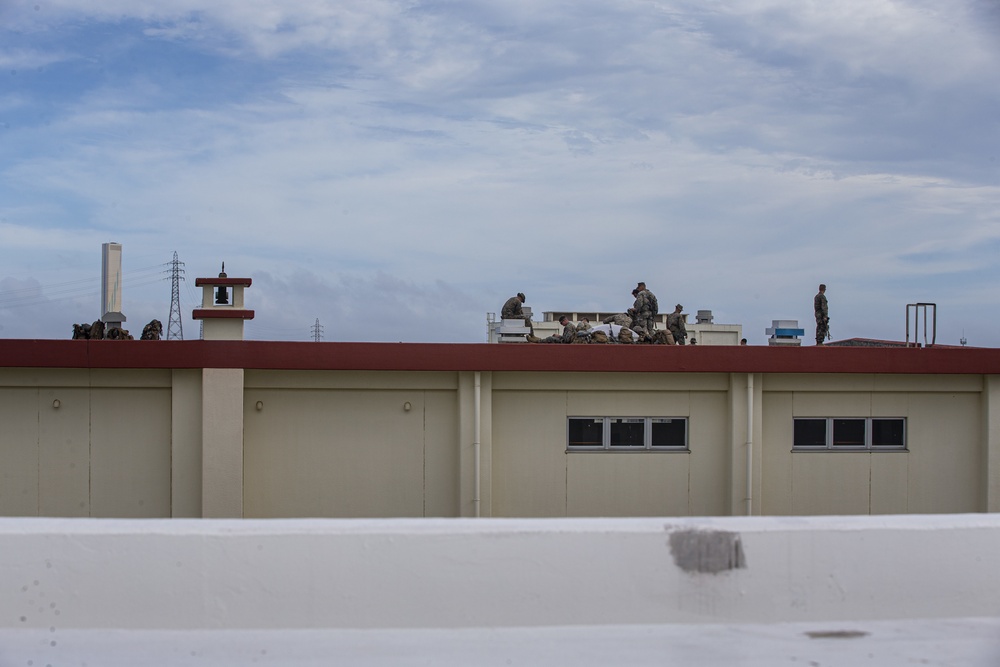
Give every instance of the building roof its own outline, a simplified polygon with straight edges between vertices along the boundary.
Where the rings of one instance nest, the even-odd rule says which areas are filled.
[[[561,372],[810,373],[960,374],[1000,374],[1000,348],[900,348],[821,346],[710,346],[493,344],[231,341],[205,340],[179,341],[43,340],[9,339],[0,344],[0,368],[78,368],[101,369],[138,368],[178,369],[187,368],[232,368],[280,370],[524,371]]]

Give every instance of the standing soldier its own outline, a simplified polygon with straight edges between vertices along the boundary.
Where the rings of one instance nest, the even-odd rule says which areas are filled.
[[[826,288],[826,284],[820,284],[818,293],[814,296],[814,311],[816,322],[816,345],[823,345],[825,340],[830,337],[829,328],[829,324],[828,303],[825,294]]]
[[[677,304],[673,313],[668,314],[666,318],[666,324],[677,345],[685,345],[687,335],[684,317],[682,313],[683,307],[681,304]]]
[[[651,337],[654,333],[654,319],[658,313],[658,305],[657,300],[653,293],[647,289],[644,282],[639,282],[634,293],[636,298],[633,307],[636,313],[635,317],[636,321],[635,324],[643,329],[646,335]]]

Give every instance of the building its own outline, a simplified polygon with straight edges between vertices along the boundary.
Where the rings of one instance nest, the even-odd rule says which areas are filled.
[[[123,517],[488,517],[803,515],[997,512],[1000,508],[1000,349],[858,347],[297,343],[242,340],[244,322],[255,315],[243,302],[252,281],[223,274],[198,280],[204,300],[193,316],[204,321],[204,341],[6,340],[0,351],[0,515]]]
[[[980,512],[1000,510],[1000,349],[490,345],[476,344],[295,343],[229,340],[154,341],[6,340],[0,354],[0,514],[31,516],[166,517],[643,516],[786,515]]]
[[[101,319],[109,329],[116,328],[121,328],[126,319],[122,311],[122,244],[113,242],[102,244],[102,258]]]
[[[466,344],[284,343],[241,340],[249,278],[200,279],[205,341],[7,340],[0,348],[0,514],[19,518],[0,520],[0,568],[6,589],[0,633],[7,658],[25,664],[147,658],[151,654],[270,664],[347,658],[358,664],[383,664],[405,654],[439,664],[469,664],[486,655],[530,663],[552,654],[587,666],[619,661],[730,664],[746,659],[903,665],[915,661],[995,665],[1000,609],[990,558],[1000,543],[999,519],[1000,503],[1000,350],[971,348],[580,346]],[[44,517],[214,517],[220,521],[68,521]],[[918,514],[923,516],[729,517],[729,515]],[[231,520],[240,517],[298,519],[291,521]],[[448,521],[405,517],[480,517]]]

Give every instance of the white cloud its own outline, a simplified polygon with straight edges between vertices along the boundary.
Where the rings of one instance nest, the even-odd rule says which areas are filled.
[[[837,314],[840,335],[865,335],[882,314],[873,297],[900,303],[948,284],[941,297],[965,304],[965,293],[998,276],[987,249],[997,244],[995,115],[997,52],[976,24],[978,6],[891,2],[601,3],[234,2],[55,2],[10,17],[35,44],[8,50],[83,67],[95,25],[115,55],[80,71],[80,92],[51,102],[30,85],[17,91],[17,104],[0,109],[0,138],[17,149],[0,166],[0,230],[16,239],[0,251],[7,276],[39,276],[36,249],[54,245],[89,258],[110,235],[125,243],[125,253],[161,256],[179,248],[191,272],[213,275],[220,260],[255,278],[256,328],[284,338],[279,320],[301,319],[293,338],[320,316],[331,337],[347,336],[340,323],[366,316],[366,298],[374,296],[416,327],[378,340],[456,335],[479,341],[483,315],[518,290],[530,293],[535,312],[570,307],[618,309],[636,279],[646,279],[664,301],[681,300],[691,310],[708,307],[744,323],[752,339],[790,311],[805,322],[815,282],[831,283],[831,302],[866,304]],[[151,306],[139,319],[165,312],[163,290],[136,290]],[[445,308],[448,334],[435,322]],[[134,68],[114,69],[132,57]]]

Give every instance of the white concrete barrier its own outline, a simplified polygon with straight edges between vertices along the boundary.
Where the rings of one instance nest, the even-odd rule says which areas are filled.
[[[446,628],[694,623],[746,623],[1000,616],[1000,582],[995,563],[1000,550],[1000,515],[976,515],[774,518],[465,520],[146,520],[0,519],[0,628],[241,629],[264,628]]]

